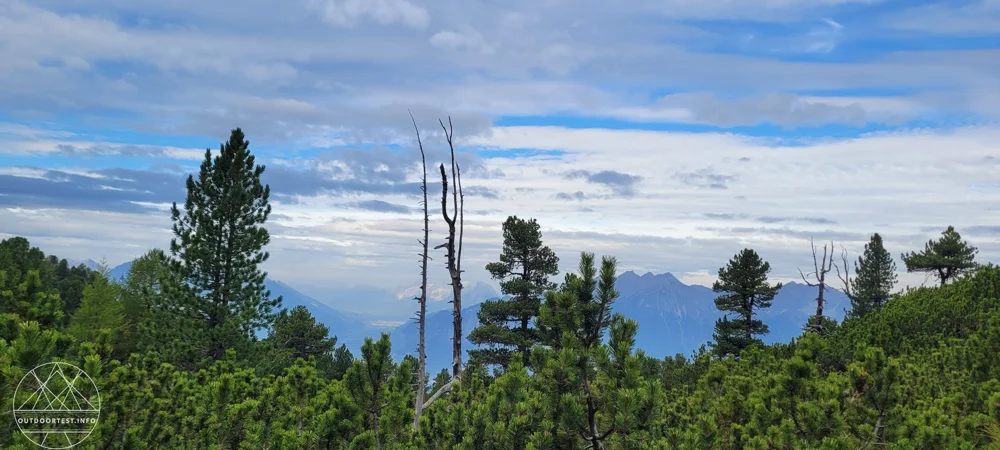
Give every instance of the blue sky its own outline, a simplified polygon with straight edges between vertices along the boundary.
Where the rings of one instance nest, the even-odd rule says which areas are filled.
[[[483,266],[499,254],[502,219],[511,214],[538,218],[548,242],[570,267],[577,251],[616,254],[625,270],[671,272],[690,282],[709,283],[719,266],[740,249],[751,245],[772,262],[776,279],[795,279],[798,267],[810,265],[809,240],[834,241],[854,258],[872,232],[881,232],[894,255],[917,248],[950,223],[981,249],[981,260],[1000,256],[996,235],[996,158],[1000,158],[1000,1],[794,0],[640,0],[625,3],[559,0],[308,0],[278,1],[0,0],[0,217],[0,236],[25,235],[47,252],[74,259],[103,258],[115,265],[170,241],[168,203],[183,200],[183,178],[237,126],[244,130],[274,192],[270,274],[321,299],[330,286],[357,284],[402,289],[416,284],[414,242],[419,233],[417,156],[408,111],[417,119],[434,164],[446,156],[437,119],[452,117],[469,189],[467,238],[469,279],[488,280]]]

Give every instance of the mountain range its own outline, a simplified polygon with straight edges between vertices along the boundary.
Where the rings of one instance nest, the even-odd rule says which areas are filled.
[[[618,275],[615,286],[620,295],[613,305],[613,310],[637,321],[639,326],[636,338],[636,347],[657,358],[682,354],[688,355],[712,339],[715,321],[724,314],[715,307],[714,299],[718,295],[709,288],[699,285],[686,285],[669,273],[640,275],[629,271]],[[759,317],[770,327],[770,333],[762,338],[766,343],[787,342],[800,335],[807,318],[814,313],[817,288],[800,283],[792,282],[783,285],[769,308],[762,311]],[[450,310],[428,315],[425,338],[428,371],[432,373],[451,365],[451,351],[452,315]],[[416,351],[418,337],[416,324],[411,321],[392,330],[393,355],[397,358]],[[825,295],[825,314],[834,319],[842,320],[850,302],[842,292],[830,289]],[[478,323],[477,314],[481,305],[477,304],[463,309],[463,334],[468,334]],[[466,338],[463,343],[464,352],[475,347]]]
[[[363,286],[326,286],[322,287],[300,286],[298,290],[327,304],[336,305],[339,311],[352,312],[364,316],[378,317],[381,323],[388,325],[402,323],[413,318],[417,308],[415,298],[419,293],[419,285],[390,288]],[[436,285],[431,282],[428,286],[427,312],[431,314],[440,311],[451,311],[452,291],[450,285]],[[466,281],[463,291],[463,304],[470,305],[498,296],[497,292],[490,284],[479,281]]]
[[[628,270],[617,277],[616,288],[620,294],[613,306],[613,310],[639,322],[636,346],[657,359],[678,354],[689,354],[712,339],[714,322],[723,315],[714,304],[715,293],[709,287],[685,284],[669,273],[640,275]],[[415,354],[418,340],[416,323],[412,320],[396,321],[386,319],[401,314],[366,314],[345,311],[337,305],[319,301],[282,282],[267,278],[265,284],[273,296],[283,296],[283,308],[305,307],[357,356],[365,337],[376,337],[384,331],[392,335],[393,356],[398,359],[408,354]],[[763,338],[766,343],[786,342],[802,333],[802,326],[814,311],[817,288],[794,282],[783,285],[769,308],[761,311],[760,318],[770,327],[770,333]],[[428,312],[425,337],[428,371],[433,373],[450,365],[451,355],[452,313],[448,301],[433,302],[448,307]],[[470,282],[463,293],[463,301],[470,306],[463,308],[463,335],[479,325],[477,315],[482,301],[499,297],[487,283]],[[832,318],[841,321],[850,302],[841,291],[827,290],[825,313]],[[111,269],[112,278],[121,279],[127,276],[131,261]],[[406,311],[415,310],[416,302],[412,300],[413,292],[405,292],[395,301],[408,302]],[[466,338],[463,343],[463,351],[475,347]],[[368,299],[354,297],[350,303],[366,303]],[[450,301],[450,293],[440,295]],[[405,312],[411,318],[413,312]]]

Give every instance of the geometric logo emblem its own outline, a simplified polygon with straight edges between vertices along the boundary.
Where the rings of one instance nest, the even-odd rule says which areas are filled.
[[[46,449],[68,449],[78,444],[87,438],[97,426],[100,413],[101,400],[96,384],[83,370],[71,364],[60,362],[51,362],[36,367],[25,375],[20,381],[15,391],[12,404],[15,421],[21,432],[36,445]]]

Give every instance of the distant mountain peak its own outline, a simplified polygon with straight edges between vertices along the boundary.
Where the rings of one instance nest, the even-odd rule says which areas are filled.
[[[670,281],[679,281],[672,273],[666,272],[657,274],[650,271],[647,271],[640,276],[637,272],[633,270],[625,271],[617,277],[620,280],[632,280],[636,279],[651,280],[660,279]]]
[[[92,270],[99,270],[100,264],[89,258],[81,261],[75,260],[67,259],[67,264],[71,267],[75,267],[81,265],[83,265],[88,268]]]

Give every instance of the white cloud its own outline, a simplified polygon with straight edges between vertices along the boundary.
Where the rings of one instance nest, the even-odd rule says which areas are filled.
[[[359,143],[411,145],[411,109],[432,148],[442,149],[436,118],[453,116],[460,144],[491,148],[557,150],[563,153],[486,160],[482,173],[501,171],[505,177],[470,177],[470,184],[498,192],[498,198],[469,198],[467,265],[470,279],[487,279],[483,266],[499,253],[500,225],[508,212],[539,218],[548,241],[571,267],[574,253],[585,249],[617,254],[625,269],[671,271],[705,279],[742,246],[754,246],[773,262],[778,277],[795,276],[794,266],[807,263],[807,237],[836,238],[856,252],[869,232],[882,231],[893,254],[918,247],[935,234],[920,229],[953,223],[960,228],[996,223],[996,168],[985,156],[1000,158],[996,128],[910,131],[846,140],[817,140],[804,147],[778,147],[773,140],[733,135],[545,127],[490,127],[497,116],[573,116],[728,126],[772,122],[787,126],[902,121],[964,113],[1000,118],[1000,54],[997,49],[877,52],[855,59],[842,41],[885,32],[917,48],[927,36],[909,31],[992,32],[996,0],[967,7],[944,4],[874,21],[895,19],[896,29],[861,30],[836,7],[862,8],[869,0],[643,0],[621,3],[595,1],[317,0],[300,9],[267,0],[232,2],[126,0],[32,1],[0,0],[0,114],[30,111],[38,121],[70,112],[82,119],[72,130],[90,136],[121,129],[169,136],[206,136],[211,148],[234,126],[244,127],[260,158],[303,162],[298,151]],[[385,214],[341,206],[375,200],[411,207],[419,206],[412,196],[359,194],[351,199],[325,195],[285,198],[276,204],[269,272],[294,284],[375,283],[392,273],[394,286],[410,284],[419,221],[402,213]],[[165,247],[169,241],[168,216],[26,208],[22,206],[0,209],[2,232],[29,236],[48,251],[78,259],[106,257],[118,263],[151,246]],[[0,165],[27,155],[56,155],[74,162],[62,171],[88,175],[87,156],[140,154],[168,160],[201,160],[204,151],[176,146],[128,145],[111,138],[81,136],[49,125],[0,124]],[[737,32],[697,26],[687,19],[724,19],[786,22],[802,32],[794,37],[769,37],[763,28]],[[628,199],[609,197],[606,185],[560,176],[567,171],[607,172],[641,179]],[[914,91],[907,96],[803,95],[797,91]],[[990,236],[970,236],[984,259],[997,259],[1000,248]],[[0,174],[42,178],[41,170],[4,167]],[[334,155],[324,168],[354,168]],[[744,37],[750,56],[728,46]],[[764,217],[824,221],[760,221]]]
[[[618,255],[623,270],[689,273],[689,279],[704,279],[743,246],[752,246],[773,263],[775,278],[796,278],[796,267],[808,264],[808,239],[835,240],[856,254],[872,232],[881,232],[892,255],[919,248],[940,232],[924,229],[954,225],[961,231],[997,222],[997,212],[985,207],[1000,201],[1000,186],[995,185],[996,160],[1000,160],[1000,128],[969,128],[947,132],[923,130],[881,134],[802,147],[771,147],[739,136],[545,127],[507,127],[475,139],[473,143],[505,149],[530,148],[561,150],[552,172],[553,157],[492,158],[485,164],[506,174],[500,179],[469,177],[465,186],[484,186],[499,192],[500,199],[466,198],[467,210],[492,210],[466,216],[466,264],[469,280],[488,280],[484,265],[499,255],[502,222],[508,213],[539,219],[547,243],[562,256],[567,270],[580,250]],[[351,284],[406,285],[413,279],[415,243],[421,226],[418,215],[386,214],[337,206],[344,201],[333,196],[301,197],[298,203],[275,203],[272,222],[269,273],[293,285]],[[134,255],[136,248],[165,247],[170,237],[168,229],[169,216],[48,210],[32,215],[22,210],[0,210],[6,233],[29,236],[47,251],[79,259],[105,256],[114,264]],[[642,178],[633,197],[567,202],[554,198],[560,192],[591,189],[600,194],[600,187],[558,174],[581,169],[593,173],[607,169]],[[673,174],[696,173],[704,170],[734,176],[725,189],[707,189],[687,184]],[[998,261],[1000,248],[994,237],[971,232],[965,237],[981,248],[980,259]],[[417,208],[416,196],[361,194],[350,201],[378,200]],[[432,215],[432,230],[443,230],[439,213]],[[445,274],[434,272],[435,282],[444,283]],[[433,232],[432,244],[443,239],[440,231]]]
[[[312,6],[320,10],[324,21],[336,25],[346,27],[354,27],[362,20],[370,20],[380,24],[387,25],[399,23],[409,27],[421,29],[426,27],[430,20],[429,12],[422,7],[418,6],[407,0],[318,0],[310,2]]]
[[[459,31],[443,30],[432,35],[429,41],[434,46],[452,50],[463,50],[476,51],[486,53],[493,53],[494,47],[486,43],[483,36],[475,30],[469,27],[465,27]]]
[[[977,0],[970,2],[941,2],[912,8],[894,16],[890,23],[895,27],[901,29],[946,34],[983,35],[994,34],[1000,29],[1000,0]]]
[[[99,156],[152,157],[161,157],[179,160],[199,160],[204,158],[204,150],[167,146],[128,144],[105,142],[73,141],[41,138],[27,139],[4,139],[0,136],[0,155],[31,156],[59,155],[84,158]],[[49,133],[39,130],[34,130],[39,133],[34,136],[48,136]]]
[[[696,51],[707,43],[732,42],[731,33],[704,30],[663,15],[663,4],[648,1],[613,6],[601,3],[533,2],[473,3],[433,0],[407,6],[398,2],[321,2],[290,10],[259,0],[232,11],[219,4],[179,0],[179,4],[79,1],[71,9],[64,2],[4,0],[0,14],[1,103],[11,110],[55,114],[65,111],[123,111],[114,117],[101,117],[105,126],[165,134],[214,135],[239,123],[270,143],[397,140],[385,129],[406,130],[406,109],[467,118],[481,129],[495,116],[569,113],[587,116],[636,118],[644,120],[713,123],[714,118],[753,124],[788,109],[781,121],[794,125],[799,117],[855,124],[861,114],[853,105],[777,94],[805,90],[904,88],[921,92],[910,97],[917,114],[929,110],[997,116],[997,53],[991,50],[885,53],[862,61],[817,63]],[[754,39],[754,51],[774,47],[776,56],[831,48],[851,29],[834,26],[840,19],[821,4],[793,1],[677,2],[667,10],[706,18],[729,14],[744,18],[759,11],[796,17],[816,26],[814,34],[769,42],[762,35]],[[330,27],[306,15],[329,6],[346,23],[393,21],[397,24],[424,25],[423,32],[380,26]],[[284,108],[241,110],[241,97],[309,103],[316,111],[289,119]],[[687,104],[649,105],[653,93],[666,90],[690,96]],[[115,22],[120,15],[141,17],[140,25]],[[718,100],[735,96],[749,100],[740,102]],[[874,114],[861,102],[865,117]],[[164,17],[184,17],[163,24]]]
[[[663,14],[673,17],[699,19],[744,19],[778,21],[790,21],[800,18],[803,13],[811,9],[849,4],[867,4],[876,3],[881,0],[734,0],[712,1],[688,0],[664,0],[656,3]]]

